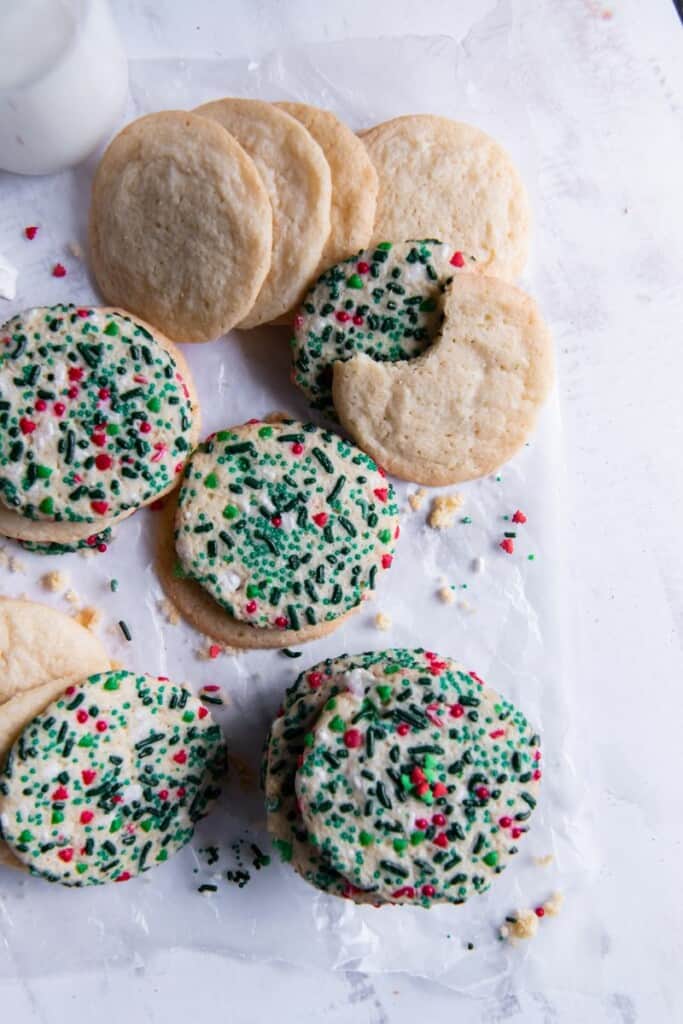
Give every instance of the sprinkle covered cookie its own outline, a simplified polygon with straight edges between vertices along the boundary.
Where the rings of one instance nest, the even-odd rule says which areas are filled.
[[[383,242],[327,269],[308,293],[294,323],[292,380],[300,387],[313,407],[334,415],[332,400],[332,365],[362,352],[372,359],[391,362],[413,358],[425,349],[437,333],[443,318],[443,292],[458,268],[466,267],[466,258],[450,246],[433,240],[410,242]]]
[[[31,309],[14,317],[0,329],[0,498],[7,507],[32,520],[91,522],[107,520],[154,499],[173,486],[193,444],[193,422],[196,418],[188,385],[179,371],[173,352],[143,325],[117,311],[61,305]]]
[[[271,832],[280,851],[313,884],[361,902],[462,903],[473,894],[485,891],[515,853],[536,803],[540,774],[539,738],[517,708],[487,688],[475,673],[466,672],[450,660],[424,651],[393,650],[328,661],[303,674],[289,693],[283,716],[273,724],[267,757],[266,788]]]
[[[357,606],[367,591],[374,589],[379,574],[391,565],[398,528],[398,509],[392,488],[372,459],[339,436],[310,424],[287,420],[277,423],[253,422],[214,434],[192,455],[181,490],[176,520],[176,548],[182,570],[196,581],[236,619],[257,627],[293,630],[335,619]]]
[[[224,770],[226,754],[222,734],[205,707],[185,690],[165,680],[121,671],[96,675],[69,689],[27,725],[13,746],[0,778],[0,834],[18,858],[35,874],[70,887],[124,881],[164,861],[191,839],[196,822],[206,814],[219,792],[216,782]]]

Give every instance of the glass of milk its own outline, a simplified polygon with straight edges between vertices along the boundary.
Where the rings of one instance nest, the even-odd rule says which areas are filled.
[[[0,169],[31,175],[54,173],[81,162],[116,125],[124,110],[128,88],[128,75],[126,57],[106,0],[0,0]]]

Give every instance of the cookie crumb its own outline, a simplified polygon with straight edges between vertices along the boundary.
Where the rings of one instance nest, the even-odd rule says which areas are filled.
[[[229,755],[228,759],[229,767],[236,774],[240,788],[247,791],[255,789],[256,785],[254,774],[245,760],[237,755]]]
[[[418,511],[422,508],[428,492],[423,488],[417,490],[412,492],[408,495],[408,503],[413,511]]]
[[[90,606],[88,606],[79,610],[74,616],[75,620],[81,625],[90,630],[93,630],[99,623],[101,619],[101,614],[98,609]]]
[[[80,599],[73,589],[69,589],[64,593],[64,597],[67,602],[72,606],[76,606],[80,604]]]
[[[180,614],[170,600],[163,598],[157,602],[157,608],[164,617],[167,623],[171,625],[177,625],[180,620]]]
[[[554,917],[558,916],[562,908],[564,901],[564,897],[562,893],[556,890],[551,896],[543,905],[543,909],[546,915]]]
[[[10,573],[13,574],[19,573],[23,574],[26,573],[26,565],[17,556],[10,556],[7,564]]]
[[[443,586],[438,590],[437,594],[441,602],[447,604],[453,604],[455,600],[455,595],[451,587],[447,586]]]
[[[44,589],[50,592],[57,593],[65,590],[69,582],[68,576],[57,569],[44,574],[41,578],[41,584]]]
[[[543,856],[537,856],[533,857],[533,861],[536,866],[541,867],[546,867],[550,865],[554,860],[554,855],[550,853]]]
[[[383,631],[387,631],[391,629],[392,625],[392,620],[390,616],[384,613],[380,612],[375,616],[374,624],[377,629]]]
[[[67,245],[67,249],[70,254],[76,259],[83,262],[84,257],[84,253],[82,247],[78,241],[72,240]]]
[[[451,494],[438,496],[433,499],[428,520],[428,525],[433,529],[447,529],[453,526],[455,519],[455,513],[461,508],[464,503],[464,497],[460,494],[456,492]]]
[[[499,934],[502,939],[506,939],[511,941],[518,940],[524,940],[532,938],[537,934],[539,917],[532,909],[524,909],[507,919],[505,924],[499,929]]]
[[[458,610],[468,613],[473,613],[475,610],[474,606],[467,601],[463,599],[458,601]]]

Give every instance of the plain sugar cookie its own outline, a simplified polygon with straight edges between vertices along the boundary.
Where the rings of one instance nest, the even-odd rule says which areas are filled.
[[[210,341],[232,329],[249,312],[269,269],[272,243],[272,216],[268,194],[252,161],[236,140],[217,124],[188,112],[166,111],[137,119],[112,140],[99,165],[93,183],[89,228],[90,252],[94,274],[105,299],[144,317],[176,341]]]
[[[0,706],[16,695],[56,679],[77,678],[108,669],[110,661],[98,638],[72,618],[46,605],[18,599],[0,598]]]
[[[294,335],[292,343],[292,381],[303,391],[313,408],[335,416],[332,398],[332,368],[336,361],[349,359],[361,352],[378,361],[396,361],[413,358],[425,349],[437,334],[443,319],[444,291],[454,274],[467,265],[465,257],[450,246],[433,240],[400,242],[383,242],[327,269],[309,290],[294,321]]]
[[[205,816],[220,792],[217,783],[225,769],[226,751],[221,732],[204,705],[184,689],[164,679],[120,671],[98,674],[71,686],[26,725],[14,743],[0,775],[0,836],[32,873],[70,887],[125,881],[163,863],[191,839],[196,823]]]
[[[388,121],[362,132],[361,136],[378,173],[379,189],[373,241],[413,238],[438,238],[475,258],[477,269],[482,273],[514,281],[525,267],[529,246],[530,210],[526,191],[517,170],[505,150],[489,136],[473,126],[432,115],[408,115]]]
[[[317,107],[295,102],[279,102],[274,104],[301,122],[321,147],[330,168],[332,185],[330,230],[316,273],[320,272],[359,251],[369,244],[373,229],[378,189],[378,177],[365,146],[355,133],[331,112]]]
[[[185,363],[181,374],[178,364],[180,355],[173,345],[133,317],[113,309],[60,305],[30,309],[13,317],[0,330],[0,501],[26,519],[77,523],[107,521],[155,499],[173,487],[194,444],[198,427],[195,404]],[[61,540],[49,535],[21,538],[29,540]]]
[[[330,168],[318,143],[299,121],[274,105],[255,99],[226,98],[200,106],[195,113],[220,125],[234,136],[254,161],[268,192],[273,212],[272,260],[268,275],[250,311],[241,318],[239,327],[250,328],[273,321],[293,308],[300,300],[318,265],[329,234],[332,188]]]
[[[489,474],[512,456],[525,442],[535,426],[537,414],[551,387],[554,361],[551,335],[531,297],[505,282],[464,273],[455,279],[446,298],[444,324],[439,338],[421,355],[407,363],[378,363],[362,354],[334,366],[333,398],[340,421],[357,443],[392,474],[417,483],[436,486],[456,483]]]

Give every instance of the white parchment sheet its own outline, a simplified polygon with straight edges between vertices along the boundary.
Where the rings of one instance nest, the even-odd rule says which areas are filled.
[[[217,711],[232,754],[244,762],[234,770],[220,807],[201,827],[195,842],[166,866],[125,885],[71,891],[7,871],[0,871],[0,976],[77,968],[105,962],[144,962],[161,948],[188,947],[295,964],[377,971],[409,971],[479,995],[514,971],[521,956],[542,957],[542,929],[561,926],[561,920],[540,922],[540,937],[520,951],[498,941],[498,925],[517,907],[534,907],[560,888],[570,900],[572,889],[585,882],[592,854],[581,827],[581,792],[570,759],[571,660],[563,642],[563,463],[559,414],[553,397],[530,444],[496,476],[458,487],[466,502],[452,529],[438,532],[425,526],[425,510],[412,513],[405,498],[413,486],[397,484],[405,516],[394,568],[383,577],[375,599],[332,636],[303,647],[296,661],[276,651],[205,659],[209,641],[183,624],[168,625],[158,607],[162,596],[151,559],[156,515],[147,509],[121,525],[107,553],[93,557],[28,555],[7,542],[5,552],[19,556],[26,572],[0,569],[0,593],[25,594],[68,610],[65,599],[40,589],[39,575],[56,567],[67,573],[81,601],[103,611],[102,634],[113,655],[134,669],[186,681],[193,689],[218,683],[229,702]],[[274,857],[271,865],[254,871],[250,842],[270,853],[257,779],[259,755],[268,724],[297,673],[327,656],[390,646],[422,646],[456,658],[523,708],[542,734],[544,780],[541,798],[519,856],[490,892],[461,907],[371,909],[317,893]],[[129,118],[161,108],[187,108],[225,94],[294,99],[329,107],[355,128],[407,112],[437,112],[476,124],[500,139],[521,168],[534,202],[537,154],[533,126],[517,98],[515,69],[494,78],[490,58],[498,46],[503,64],[507,39],[488,41],[489,63],[479,63],[476,46],[443,38],[383,39],[276,53],[263,61],[132,62]],[[20,269],[18,298],[0,307],[1,320],[28,306],[62,301],[93,302],[97,296],[84,264],[73,256],[68,243],[84,243],[93,160],[88,166],[49,179],[0,178],[0,246]],[[205,433],[281,408],[306,418],[306,404],[289,382],[288,331],[263,329],[185,348],[199,388]],[[511,557],[497,547],[517,507],[527,515]],[[551,243],[536,203],[535,259]],[[242,889],[225,875],[238,868],[234,843],[251,878]],[[392,630],[383,633],[373,625],[378,610],[392,617]],[[199,849],[214,844],[220,848],[219,862],[209,866]],[[455,602],[447,605],[436,596],[443,583],[454,586]],[[24,225],[40,224],[38,239],[28,244],[21,235]],[[58,259],[67,266],[68,276],[59,282],[49,272]],[[129,624],[133,641],[126,643],[116,625],[121,618]],[[523,283],[539,300],[532,267]],[[533,858],[554,854],[551,865],[539,868]],[[197,893],[203,882],[217,885],[216,893]],[[473,572],[473,559],[483,558],[484,572]]]

